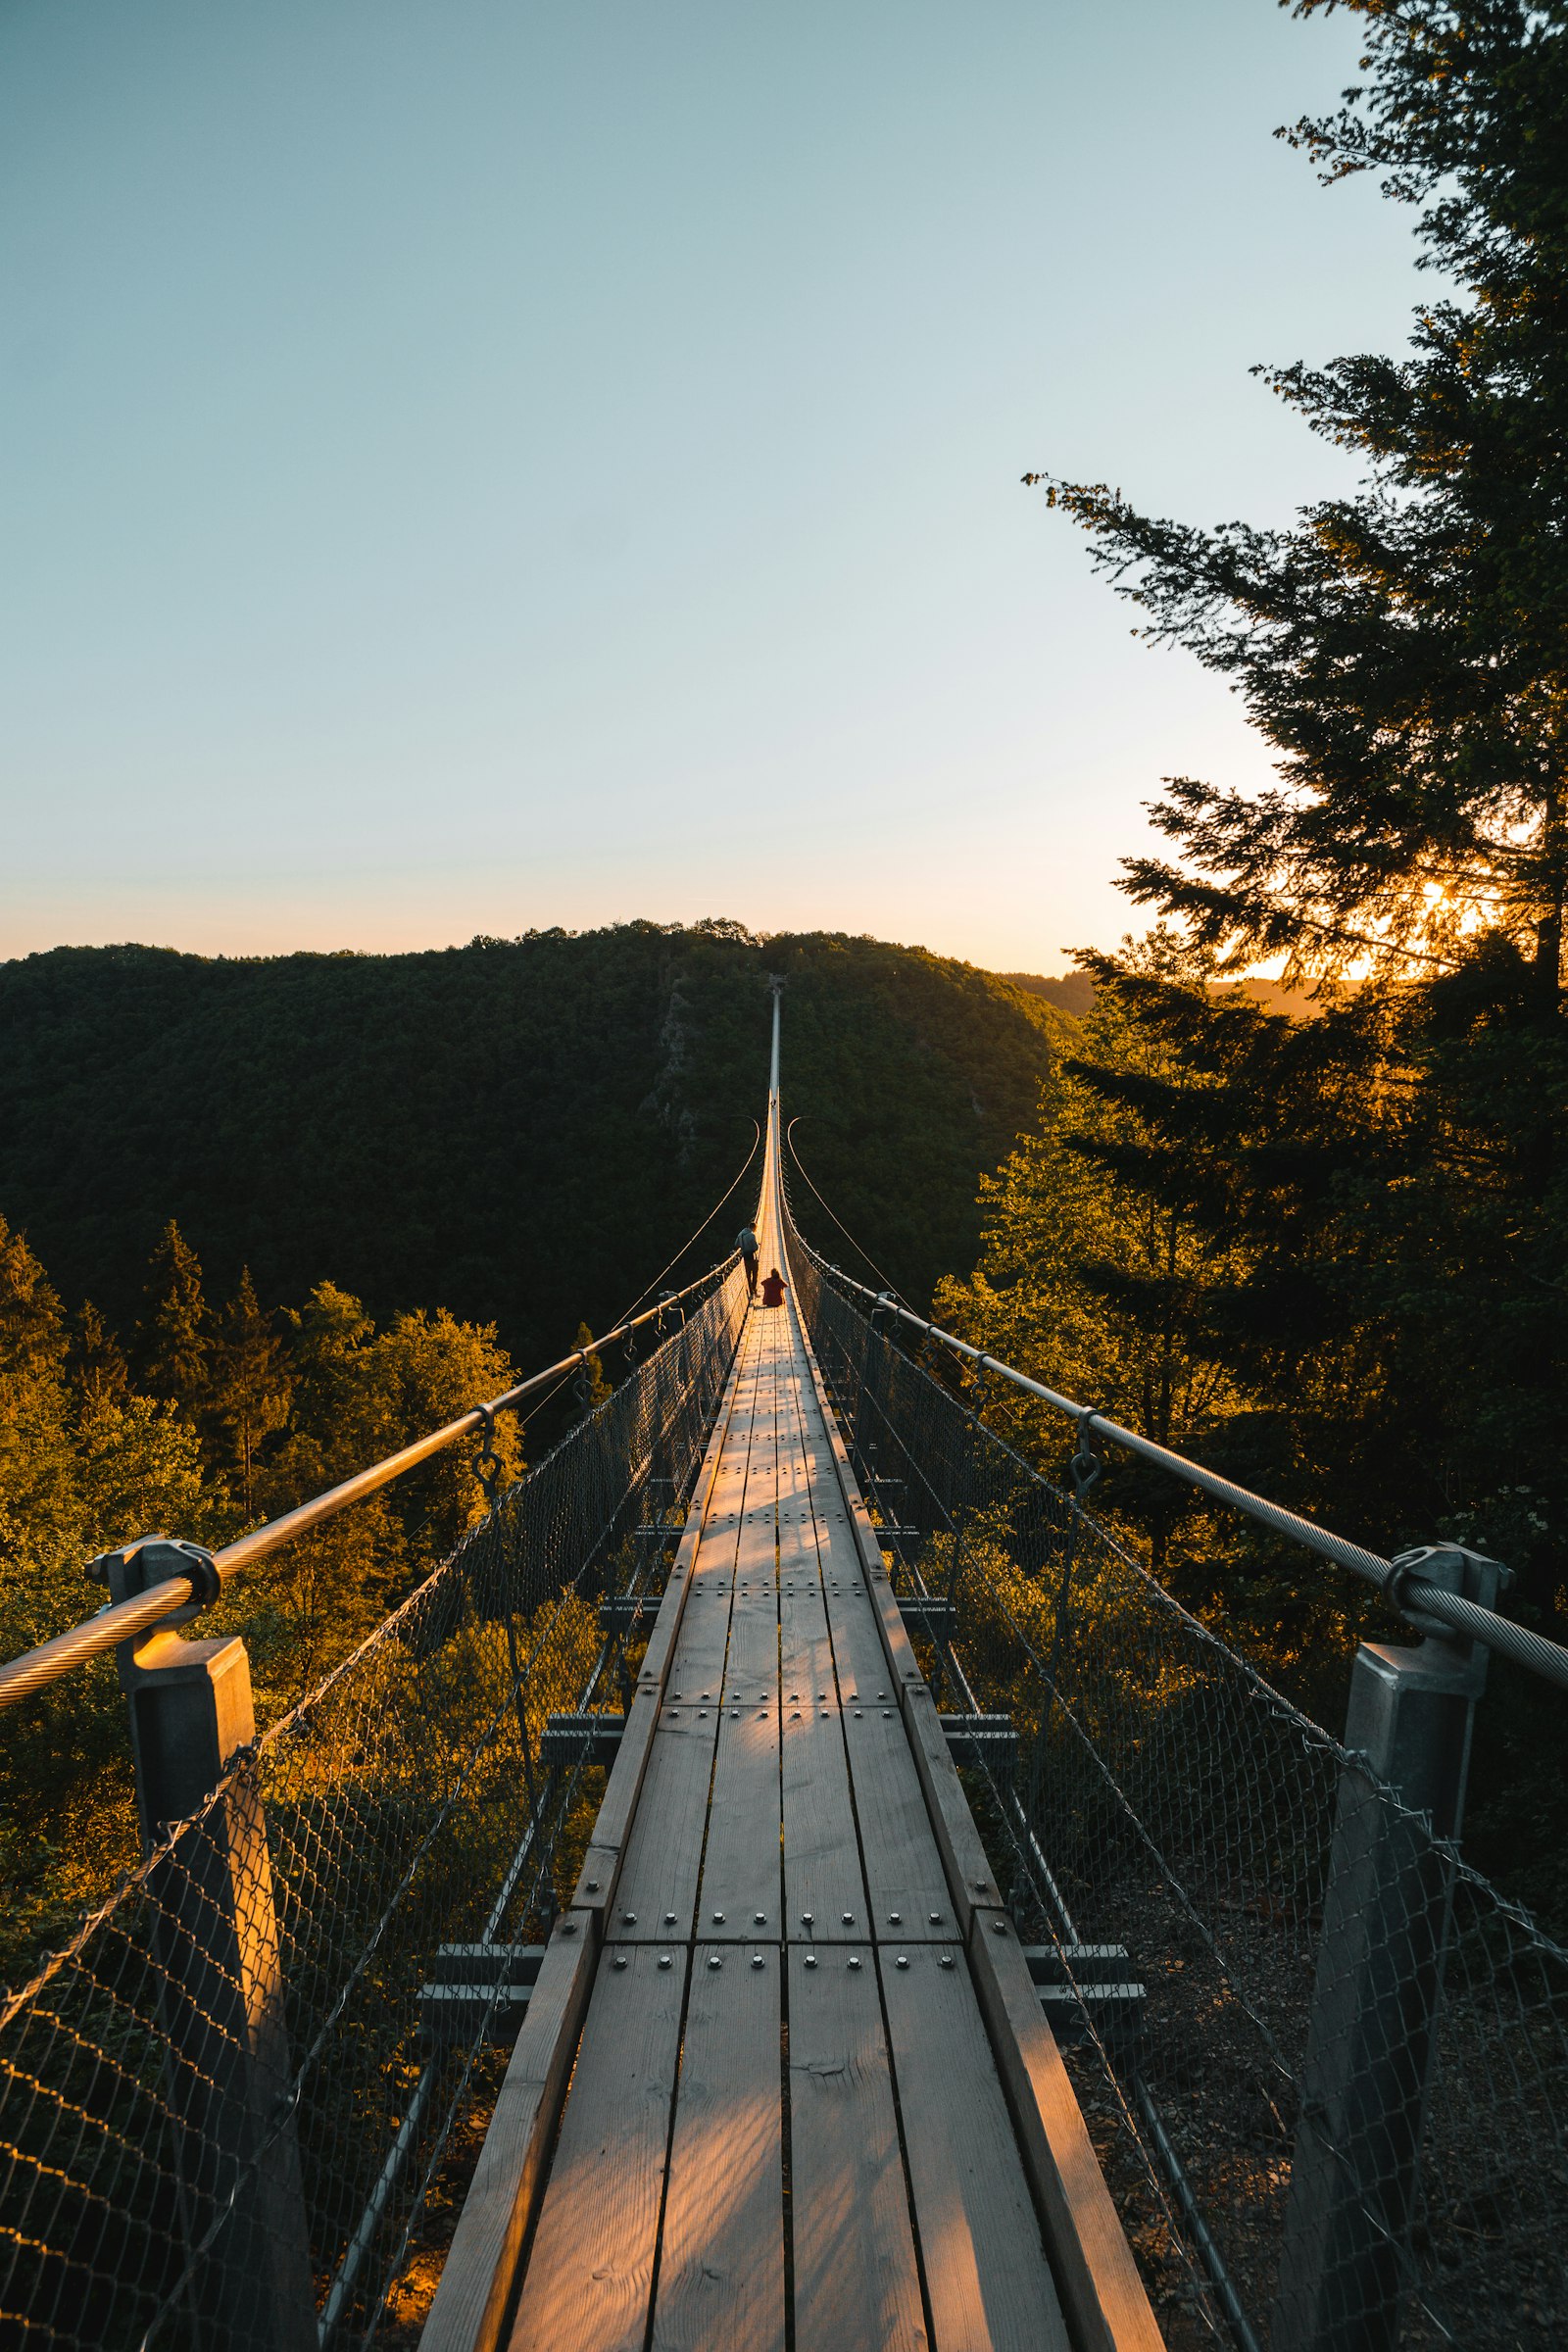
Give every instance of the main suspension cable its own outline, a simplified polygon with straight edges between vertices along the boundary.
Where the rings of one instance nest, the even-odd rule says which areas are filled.
[[[864,1249],[846,1228],[826,1201],[805,1168],[793,1144],[793,1128],[805,1114],[798,1114],[789,1123],[785,1133],[786,1147],[800,1174],[830,1220],[865,1263],[876,1275],[890,1296],[907,1307],[908,1302]]]
[[[760,1128],[754,1119],[754,1142],[739,1171],[713,1207],[672,1257],[613,1321],[614,1327],[626,1323],[641,1303],[680,1261],[708,1229],[744,1179],[755,1158],[761,1135]],[[576,1372],[565,1372],[517,1422],[519,1429],[526,1429],[533,1419],[548,1406]]]
[[[739,1171],[717,1202],[684,1244],[636,1298],[614,1320],[622,1324],[686,1254],[713,1221],[744,1179],[755,1158],[761,1137],[761,1129],[754,1118],[754,1142]]]

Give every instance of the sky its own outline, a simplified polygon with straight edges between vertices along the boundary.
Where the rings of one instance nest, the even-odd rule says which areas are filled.
[[[133,939],[215,955],[435,947],[535,927],[727,915],[763,931],[827,928],[917,943],[996,968],[1049,971],[1145,920],[1113,887],[1164,773],[1261,783],[1269,761],[1228,690],[1181,653],[1145,647],[1071,525],[1018,479],[1028,469],[1113,482],[1153,513],[1273,523],[1352,477],[1248,370],[1254,364],[1402,346],[1421,292],[1408,216],[1362,181],[1325,191],[1273,127],[1328,104],[1355,70],[1354,25],[1338,15],[1303,24],[1264,0],[2,0],[0,25],[0,955]]]

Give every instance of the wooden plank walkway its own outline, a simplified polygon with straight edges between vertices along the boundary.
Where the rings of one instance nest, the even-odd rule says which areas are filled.
[[[1032,1989],[952,1770],[793,1301],[751,1312],[574,1904],[558,1926],[424,2336],[422,2352],[679,2352],[903,2348],[916,2352],[1155,2352],[1160,2341]],[[762,1269],[782,1260],[775,1192],[776,1105],[761,1217]],[[568,2090],[548,2095],[582,2018]]]

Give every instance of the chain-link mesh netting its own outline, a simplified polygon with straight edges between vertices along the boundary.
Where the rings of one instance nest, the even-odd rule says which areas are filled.
[[[859,1313],[796,1238],[796,1291],[836,1401],[926,1668],[956,1723],[950,1734],[993,1858],[1028,1941],[1106,2170],[1173,2347],[1224,2337],[1289,2352],[1356,2352],[1449,2343],[1494,2352],[1557,2340],[1568,2322],[1568,1957],[1330,1737],[1179,1605],[1080,1501],[1048,1483],[885,1331]]]
[[[0,2324],[9,2339],[65,2347],[192,2346],[203,2352],[276,2352],[370,2339],[460,2108],[498,2081],[551,1919],[604,1785],[590,1719],[624,1702],[630,1611],[604,1603],[662,1584],[744,1319],[745,1282],[737,1271],[718,1283],[614,1394],[500,1500],[446,1563],[301,1705],[234,1760],[222,1785],[0,2014]]]

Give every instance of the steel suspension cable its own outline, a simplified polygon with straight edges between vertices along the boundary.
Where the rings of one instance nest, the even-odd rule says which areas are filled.
[[[498,1411],[511,1411],[545,1388],[555,1389],[592,1354],[663,1315],[667,1308],[710,1281],[712,1273],[704,1275],[526,1380],[213,1553],[191,1544],[167,1546],[190,1557],[190,1571],[165,1577],[144,1592],[114,1604],[0,1667],[0,1710],[18,1702],[197,1600],[210,1601],[232,1576],[298,1539],[350,1505],[372,1494],[467,1435],[489,1430]],[[714,1272],[725,1271],[735,1255],[732,1251]]]
[[[1568,1649],[1460,1593],[1435,1583],[1421,1572],[1423,1563],[1460,1546],[1430,1546],[1391,1560],[1349,1541],[1075,1401],[945,1330],[898,1300],[890,1289],[879,1295],[829,1262],[798,1234],[805,1250],[818,1270],[964,1359],[1074,1420],[1081,1447],[1099,1439],[1152,1464],[1285,1538],[1350,1571],[1383,1592],[1397,1614],[1424,1632],[1435,1618],[1453,1636],[1482,1644],[1563,1690],[1568,1690]]]
[[[670,1259],[616,1318],[617,1325],[623,1324],[654,1289],[681,1260],[712,1222],[743,1180],[755,1157],[761,1139],[761,1130],[754,1118],[754,1142],[740,1170],[709,1214]],[[549,1405],[573,1375],[569,1369],[518,1418],[518,1429],[526,1430]]]
[[[878,1277],[890,1297],[902,1300],[903,1297],[871,1256],[847,1229],[826,1201],[805,1168],[793,1144],[793,1130],[804,1114],[796,1114],[785,1131],[785,1143],[796,1167],[820,1206],[838,1230]]]

